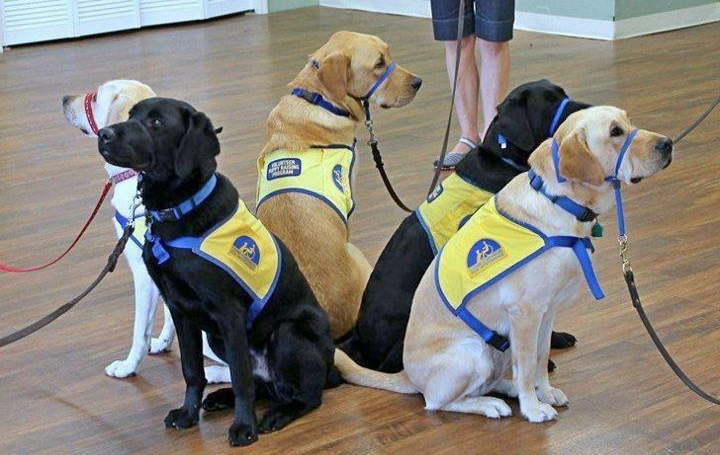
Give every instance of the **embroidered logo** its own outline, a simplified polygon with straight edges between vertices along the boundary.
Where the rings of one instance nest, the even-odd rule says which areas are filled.
[[[427,198],[427,202],[430,203],[438,197],[443,191],[444,190],[442,184],[439,184],[433,191],[433,192],[429,194]]]
[[[294,158],[284,158],[269,162],[267,170],[267,180],[270,181],[278,178],[298,176],[302,173],[302,167],[300,159]]]
[[[248,236],[241,236],[236,239],[230,252],[243,263],[250,271],[254,271],[260,263],[260,250],[256,242]]]
[[[471,276],[475,276],[482,270],[498,260],[504,258],[505,254],[500,245],[495,241],[491,239],[481,239],[474,244],[468,253],[467,262],[467,266]]]
[[[332,174],[332,178],[335,185],[340,191],[344,193],[344,189],[343,168],[340,164],[333,167]]]

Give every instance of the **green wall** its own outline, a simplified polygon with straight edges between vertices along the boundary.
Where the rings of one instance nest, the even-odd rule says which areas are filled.
[[[588,19],[607,20],[612,20],[614,13],[615,0],[516,0],[516,10],[524,12],[560,16],[575,17]],[[651,2],[654,0],[631,0],[634,1],[647,1]]]
[[[670,11],[716,3],[720,2],[720,0],[516,0],[516,10],[524,12],[591,19],[616,21],[636,17]]]
[[[659,13],[710,4],[719,3],[719,0],[616,0],[615,11],[615,20],[619,20]]]
[[[319,6],[319,0],[268,0],[268,11],[269,13],[305,7],[312,6]]]

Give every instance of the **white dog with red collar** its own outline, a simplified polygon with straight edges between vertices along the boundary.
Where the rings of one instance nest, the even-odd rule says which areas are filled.
[[[175,329],[168,308],[164,305],[164,323],[158,338],[151,338],[160,294],[158,289],[148,273],[142,257],[143,232],[136,232],[124,252],[133,276],[135,291],[135,316],[133,330],[132,345],[126,359],[114,361],[104,369],[106,374],[113,377],[122,378],[133,376],[147,353],[158,354],[169,350],[175,335]],[[65,96],[62,102],[64,115],[68,122],[90,137],[97,137],[98,129],[111,124],[127,120],[131,108],[138,102],[144,99],[156,96],[150,87],[137,81],[129,80],[114,80],[102,84],[97,91],[78,96]],[[114,192],[111,202],[116,212],[113,222],[118,238],[122,235],[126,220],[133,216],[133,204],[137,186],[137,172],[131,169],[105,164],[106,171],[114,186]],[[229,368],[212,352],[204,337],[204,354],[219,364],[205,368],[206,378],[210,383],[230,382]],[[135,209],[136,217],[145,213],[142,205]]]

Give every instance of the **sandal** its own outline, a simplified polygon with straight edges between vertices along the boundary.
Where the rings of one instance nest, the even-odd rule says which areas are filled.
[[[458,143],[462,143],[470,148],[467,152],[459,152],[455,151],[447,153],[444,158],[441,169],[445,171],[450,171],[454,170],[456,166],[465,156],[469,152],[477,147],[479,145],[477,143],[465,137],[461,137],[458,141]],[[433,162],[433,166],[437,168],[439,159],[438,161],[437,159]]]

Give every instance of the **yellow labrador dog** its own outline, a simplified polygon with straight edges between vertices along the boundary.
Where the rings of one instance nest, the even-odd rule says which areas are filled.
[[[627,183],[636,183],[668,166],[672,159],[672,140],[647,130],[635,130],[625,112],[615,107],[600,106],[573,113],[552,138],[543,143],[530,157],[531,172],[516,177],[492,200],[472,217],[436,258],[423,277],[414,298],[404,349],[404,371],[396,374],[384,374],[359,367],[340,350],[336,350],[336,364],[346,380],[352,383],[404,393],[423,393],[427,409],[481,414],[493,418],[509,416],[512,410],[503,400],[485,395],[492,391],[519,398],[521,414],[530,422],[540,422],[556,419],[557,413],[553,406],[565,406],[569,401],[562,391],[551,386],[546,368],[552,326],[557,312],[573,301],[586,282],[597,298],[602,298],[587,252],[591,230],[597,216],[610,210],[614,204],[612,178]],[[475,280],[483,274],[486,281],[481,285]]]
[[[421,79],[393,62],[387,44],[375,36],[342,31],[334,34],[327,43],[311,55],[308,63],[289,85],[293,93],[282,98],[269,115],[265,143],[258,161],[259,178],[257,214],[261,221],[289,247],[320,303],[330,316],[332,336],[336,338],[346,333],[354,326],[363,291],[372,268],[361,252],[349,242],[347,219],[353,209],[352,182],[355,161],[354,140],[357,128],[365,121],[362,99],[366,99],[384,108],[405,106],[413,99],[421,84]]]

